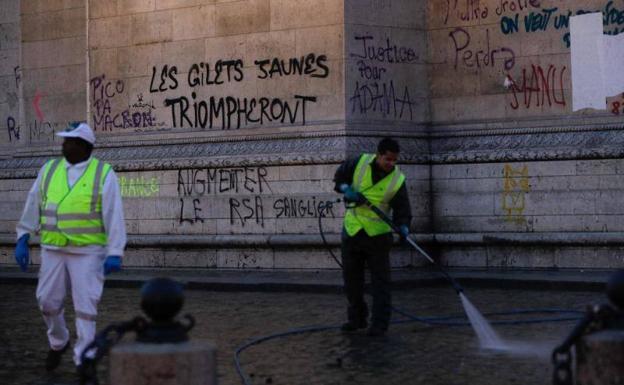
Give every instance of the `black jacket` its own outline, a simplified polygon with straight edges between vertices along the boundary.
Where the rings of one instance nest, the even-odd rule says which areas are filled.
[[[395,195],[389,203],[392,210],[392,221],[398,226],[405,225],[409,227],[412,217],[408,191],[404,182]],[[337,169],[334,178],[335,185],[334,190],[340,193],[340,185],[345,184],[352,185],[354,172],[361,155],[357,157],[345,160]],[[376,162],[371,162],[372,176],[372,180],[374,184],[378,182],[390,173],[385,172],[377,166]]]

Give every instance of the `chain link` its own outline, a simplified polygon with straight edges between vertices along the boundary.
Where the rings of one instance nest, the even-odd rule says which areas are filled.
[[[570,350],[564,351],[559,351],[555,350],[553,354],[553,360],[555,368],[554,370],[553,383],[555,385],[573,385],[573,379],[571,366],[572,356]]]

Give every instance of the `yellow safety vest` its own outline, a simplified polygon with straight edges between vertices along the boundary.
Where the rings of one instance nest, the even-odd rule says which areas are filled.
[[[375,160],[376,154],[363,154],[360,158],[354,172],[352,186],[355,190],[360,192],[370,203],[376,206],[389,216],[391,211],[390,202],[403,184],[405,180],[404,174],[395,166],[393,171],[375,184],[373,185],[371,163]],[[386,223],[374,212],[364,205],[361,205],[354,208],[347,209],[344,221],[344,226],[346,231],[349,236],[353,236],[363,228],[369,237],[391,232],[391,227]]]
[[[108,173],[112,169],[110,165],[93,158],[82,175],[70,189],[69,185],[65,158],[59,158],[48,161],[44,167],[40,185],[41,201],[40,231],[42,244],[62,247],[69,246],[107,245],[107,237],[104,227],[102,217],[101,188]]]

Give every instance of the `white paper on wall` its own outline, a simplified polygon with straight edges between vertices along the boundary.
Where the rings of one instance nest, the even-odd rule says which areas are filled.
[[[603,35],[602,12],[574,16],[570,18],[571,50],[572,88],[573,112],[584,108],[606,109],[606,95],[603,76]]]
[[[603,73],[605,93],[606,97],[615,96],[624,92],[624,32],[613,36],[603,35]]]

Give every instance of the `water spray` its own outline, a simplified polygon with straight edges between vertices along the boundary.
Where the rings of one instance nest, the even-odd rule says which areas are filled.
[[[438,263],[413,240],[408,235],[403,238],[416,250],[438,269],[441,274],[447,279],[459,296],[465,312],[479,340],[481,346],[487,349],[504,350],[508,350],[508,345],[500,338],[486,319],[468,299],[465,295],[463,289],[459,283]],[[366,206],[378,216],[398,234],[402,234],[399,229],[388,216],[386,213],[367,200],[364,196],[360,194],[360,202]]]

